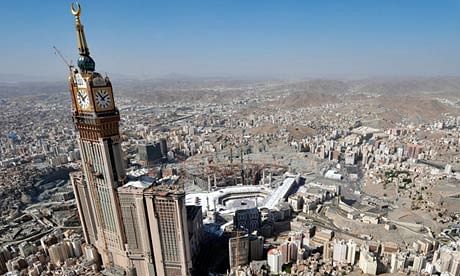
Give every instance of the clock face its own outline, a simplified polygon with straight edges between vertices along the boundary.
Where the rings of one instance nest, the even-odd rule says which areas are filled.
[[[112,102],[112,99],[110,94],[108,90],[106,89],[97,89],[95,95],[95,101],[98,107],[102,109],[106,109],[111,106]]]
[[[89,107],[90,101],[89,103],[89,98],[87,92],[84,90],[80,89],[79,91],[78,89],[77,96],[78,103],[80,107],[80,108],[85,109]]]

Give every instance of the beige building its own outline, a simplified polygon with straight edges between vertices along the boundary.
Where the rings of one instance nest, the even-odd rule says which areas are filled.
[[[55,244],[48,248],[48,252],[50,257],[50,262],[55,265],[62,265],[66,259],[67,260],[71,255],[71,249],[65,243],[61,242],[62,243]]]
[[[367,251],[369,250],[363,249],[365,250],[361,250],[359,262],[358,264],[363,273],[371,275],[377,275],[378,268],[378,264],[376,256],[371,252]]]
[[[97,237],[97,232],[94,214],[94,209],[89,192],[88,186],[84,180],[83,172],[79,171],[70,174],[70,178],[71,182],[74,192],[77,203],[79,215],[80,219],[85,240],[89,243],[95,244]]]
[[[281,273],[282,269],[283,261],[283,257],[281,251],[277,249],[272,249],[268,252],[267,257],[267,262],[270,268],[270,272],[273,274],[277,274]]]
[[[170,186],[163,185],[147,188],[144,193],[148,220],[157,275],[161,276],[165,275],[170,276],[179,276],[191,275],[192,264],[189,237],[187,226],[187,216],[185,204],[185,194],[184,190],[176,186]]]
[[[250,247],[248,234],[243,236],[239,236],[235,237],[229,239],[229,257],[230,269],[237,268],[237,267],[247,265],[249,261],[249,247]]]
[[[155,271],[152,246],[150,239],[151,234],[148,227],[148,218],[145,210],[144,195],[144,190],[150,186],[148,185],[144,186],[140,185],[133,185],[130,182],[122,187],[118,188],[118,192],[122,214],[122,218],[126,235],[126,248],[127,254],[134,267],[136,270],[137,275],[155,275]]]
[[[136,270],[137,275],[189,275],[192,268],[192,260],[199,252],[202,236],[203,223],[201,206],[185,206],[185,193],[177,186],[155,186],[151,183],[144,183],[137,180],[126,184],[118,189],[123,222],[127,241],[126,248],[128,257]]]

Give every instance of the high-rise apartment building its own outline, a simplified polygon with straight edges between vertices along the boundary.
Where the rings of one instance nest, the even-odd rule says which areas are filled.
[[[452,262],[450,269],[450,275],[456,276],[460,276],[460,255],[457,251],[457,253]]]
[[[356,257],[358,249],[358,246],[354,240],[350,239],[347,243],[347,252],[346,256],[347,260],[347,263],[353,265],[356,263]]]
[[[6,265],[9,260],[12,259],[11,253],[7,250],[3,248],[0,248],[0,274],[8,272],[7,271],[7,267]]]
[[[267,261],[270,268],[270,272],[274,274],[279,274],[282,270],[283,261],[282,259],[283,257],[281,251],[277,249],[270,249],[272,250],[268,251],[267,257]]]
[[[414,257],[414,259],[412,267],[412,272],[413,270],[416,274],[420,274],[423,268],[425,268],[426,264],[426,256],[422,255],[418,255]]]
[[[149,166],[153,165],[158,162],[167,157],[166,154],[164,156],[162,150],[162,146],[160,142],[156,142],[158,143],[151,143],[141,144],[137,146],[138,151],[137,156],[139,163],[145,166]]]
[[[344,240],[337,241],[339,240],[335,240],[333,246],[333,263],[336,264],[343,264],[347,262],[347,245]]]
[[[237,236],[229,239],[229,258],[230,268],[233,269],[238,267],[241,266],[247,265],[249,262],[249,239],[248,235],[241,236],[240,237],[238,233]]]

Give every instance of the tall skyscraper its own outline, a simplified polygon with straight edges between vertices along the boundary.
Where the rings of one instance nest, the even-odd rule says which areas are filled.
[[[82,171],[71,174],[71,181],[76,198],[78,210],[86,242],[94,247],[100,256],[105,269],[115,275],[139,275],[178,276],[191,275],[192,267],[192,256],[190,246],[187,211],[185,204],[185,191],[177,185],[156,185],[152,182],[146,183],[139,181],[126,182],[125,169],[122,153],[119,129],[120,116],[115,104],[110,79],[101,75],[95,71],[95,63],[90,55],[80,17],[81,10],[78,4],[72,7],[72,12],[75,17],[79,52],[78,69],[70,72],[69,83],[72,101],[74,123],[78,133],[77,137],[81,153]],[[189,230],[200,232],[202,228],[197,220],[202,222],[201,215],[188,216],[196,227]],[[194,254],[199,245],[201,233],[194,233]],[[165,139],[158,149],[159,155],[167,150]],[[94,256],[94,260],[99,260],[98,256]]]
[[[104,266],[109,269],[124,271],[131,266],[125,252],[125,245],[126,239],[123,226],[117,188],[123,184],[125,179],[125,170],[122,155],[119,127],[120,116],[115,104],[110,79],[101,75],[95,71],[95,62],[91,57],[86,40],[83,26],[80,19],[81,9],[79,4],[76,6],[72,5],[72,12],[75,17],[77,40],[80,57],[78,59],[78,68],[70,72],[69,81],[73,111],[73,118],[78,134],[78,141],[81,152],[82,172],[71,175],[82,225],[88,242],[94,245],[101,256]]]

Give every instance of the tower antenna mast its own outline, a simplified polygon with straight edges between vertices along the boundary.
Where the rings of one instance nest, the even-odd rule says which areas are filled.
[[[61,57],[60,58],[65,64],[69,69],[69,71],[72,71],[73,67],[72,62],[72,60],[69,62],[66,60],[60,51],[57,47],[53,46],[54,51],[56,52],[54,52],[57,56]]]

